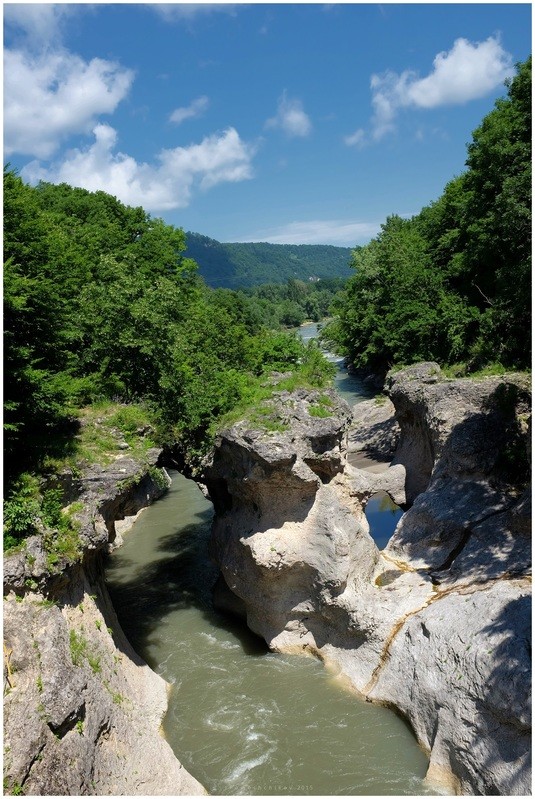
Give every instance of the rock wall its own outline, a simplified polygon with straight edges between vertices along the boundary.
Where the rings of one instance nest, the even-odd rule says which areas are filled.
[[[7,793],[33,795],[204,795],[204,788],[183,768],[160,733],[161,720],[167,708],[167,684],[147,666],[132,649],[118,623],[103,580],[102,556],[140,511],[165,491],[168,481],[166,473],[155,466],[159,451],[151,451],[144,466],[129,458],[120,458],[109,468],[93,467],[79,480],[66,473],[60,481],[66,498],[77,502],[82,550],[78,559],[50,557],[44,534],[29,538],[21,551],[4,559],[4,785]]]
[[[318,392],[278,395],[279,418],[292,422],[286,432],[262,432],[241,423],[221,435],[205,479],[216,508],[212,548],[223,575],[216,592],[222,607],[232,607],[246,615],[248,625],[278,651],[311,651],[339,671],[357,692],[402,712],[431,757],[428,778],[452,793],[527,795],[530,791],[530,598],[529,385],[519,377],[446,381],[436,364],[421,364],[389,376],[387,387],[400,429],[399,442],[391,468],[375,472],[352,467],[346,460],[349,423],[348,405],[330,394],[330,418],[317,418]],[[379,553],[369,533],[364,510],[368,498],[381,488],[408,508],[387,548]],[[349,436],[363,446],[382,441],[388,447],[396,430],[391,419],[371,415],[368,430],[361,411],[360,428]]]

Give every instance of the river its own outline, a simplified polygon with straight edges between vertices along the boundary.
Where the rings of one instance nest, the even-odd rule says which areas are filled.
[[[133,645],[155,671],[172,684],[169,707],[164,723],[164,734],[185,767],[214,795],[417,795],[433,793],[422,781],[429,763],[405,723],[390,710],[365,702],[341,688],[318,661],[310,657],[274,654],[242,624],[217,613],[211,605],[211,588],[217,573],[207,554],[213,508],[195,484],[175,472],[171,488],[165,496],[141,514],[119,550],[111,556],[106,577],[118,618]]]
[[[344,358],[329,352],[324,351],[325,356],[338,368],[334,378],[334,386],[339,394],[351,405],[355,404],[371,397],[377,392],[374,389],[370,388],[357,376],[345,368],[344,363]],[[319,331],[319,323],[314,323],[310,322],[303,325],[296,331],[301,339],[306,343],[312,339],[317,338]]]

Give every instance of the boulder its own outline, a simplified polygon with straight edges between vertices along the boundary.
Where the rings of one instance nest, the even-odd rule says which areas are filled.
[[[489,795],[529,795],[531,791],[531,597],[530,584],[524,580],[489,583],[484,590],[465,589],[438,596],[423,609],[411,616],[389,646],[375,684],[368,692],[369,698],[395,707],[409,718],[419,740],[430,753],[429,778],[442,781],[455,793]]]
[[[157,795],[204,794],[202,786],[184,770],[158,730],[167,705],[167,685],[133,651],[116,624],[110,629],[110,608],[103,602],[105,614],[98,608],[95,594],[87,594],[88,587],[82,572],[70,584],[70,593],[55,604],[34,593],[29,593],[20,601],[11,593],[4,602],[4,644],[8,659],[7,684],[4,699],[4,776],[6,786],[14,793],[21,787],[26,795]]]
[[[353,407],[353,418],[348,438],[348,461],[351,465],[361,468],[366,468],[366,460],[389,464],[392,460],[397,446],[400,429],[395,417],[395,408],[391,400],[384,394],[376,398],[357,403]]]

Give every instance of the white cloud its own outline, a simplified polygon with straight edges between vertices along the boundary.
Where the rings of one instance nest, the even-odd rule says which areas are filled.
[[[463,104],[482,97],[503,84],[504,80],[514,74],[512,57],[502,47],[497,37],[489,37],[486,41],[473,43],[463,38],[456,39],[450,51],[441,52],[434,58],[432,71],[425,78],[419,78],[416,72],[406,70],[400,74],[390,71],[372,75],[371,82],[373,114],[371,136],[376,142],[394,130],[397,114],[401,108],[416,108],[429,109],[445,105]],[[345,139],[347,145],[362,145],[365,141],[364,136],[358,137],[359,131]]]
[[[434,59],[432,72],[425,78],[410,83],[408,87],[408,99],[410,104],[423,108],[431,108],[447,104],[461,104],[484,96],[514,74],[512,56],[501,48],[498,38],[489,37],[486,41],[473,44],[463,38],[456,40],[451,51],[439,53]]]
[[[113,112],[119,103],[127,94],[133,80],[133,72],[116,63],[95,58],[88,62],[75,55],[61,51],[34,56],[21,50],[4,50],[4,138],[6,154],[17,152],[43,158],[50,157],[65,137],[74,133],[89,133],[100,114]]]
[[[289,137],[306,137],[312,131],[312,125],[310,119],[303,109],[302,101],[295,99],[288,99],[285,90],[279,100],[276,116],[267,120],[265,124],[266,128],[281,128]]]
[[[355,146],[359,148],[363,147],[366,143],[366,136],[365,132],[362,128],[358,128],[354,133],[344,137],[344,142],[349,146]]]
[[[148,6],[153,10],[166,22],[173,22],[179,20],[190,20],[198,16],[204,15],[216,12],[224,13],[235,16],[240,5],[229,3],[195,3],[179,4],[173,3],[165,4],[155,3]]]
[[[62,24],[67,17],[72,16],[79,7],[67,4],[51,4],[9,3],[3,5],[4,15],[4,23],[6,27],[24,34],[33,46],[44,44],[48,46],[60,37]]]
[[[341,246],[353,246],[367,243],[380,232],[380,222],[366,222],[334,219],[330,220],[294,221],[280,227],[257,231],[249,237],[233,240],[245,242],[257,241],[280,244],[329,244]]]
[[[205,96],[201,96],[191,102],[189,106],[175,109],[171,114],[169,118],[172,123],[180,124],[187,119],[200,116],[205,112],[209,105],[209,98]]]
[[[116,131],[108,125],[100,124],[94,128],[95,142],[89,148],[71,150],[61,163],[44,168],[36,161],[29,164],[21,171],[23,177],[31,182],[42,180],[54,183],[64,182],[93,191],[102,190],[117,197],[126,204],[136,206],[141,205],[148,211],[160,211],[186,207],[189,203],[194,189],[206,190],[219,183],[243,181],[252,177],[252,160],[255,150],[253,146],[242,141],[235,129],[230,128],[222,133],[207,137],[199,144],[163,150],[157,156],[157,165],[138,163],[129,155],[119,152],[114,152],[117,141]]]

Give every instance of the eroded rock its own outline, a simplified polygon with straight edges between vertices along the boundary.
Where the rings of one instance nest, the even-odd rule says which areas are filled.
[[[85,475],[72,482],[66,474],[63,479],[66,499],[79,502],[80,550],[77,558],[51,558],[45,541],[49,531],[28,539],[21,551],[5,559],[4,606],[4,781],[6,792],[30,795],[200,795],[206,791],[181,765],[160,733],[161,721],[167,707],[167,683],[147,666],[131,647],[119,625],[103,582],[101,556],[115,540],[115,520],[131,518],[165,490],[169,480],[165,472],[155,469],[158,451],[153,451],[149,463],[141,464],[130,459],[118,459],[109,470],[92,467]]]
[[[430,756],[429,778],[454,793],[530,793],[528,626],[530,551],[529,522],[529,384],[518,375],[475,380],[445,380],[436,364],[421,364],[389,376],[387,383],[400,429],[399,443],[391,466],[376,472],[346,464],[347,411],[334,405],[328,435],[321,437],[307,409],[314,397],[284,395],[279,398],[280,417],[291,421],[287,431],[271,434],[239,425],[221,436],[206,481],[216,506],[212,548],[227,586],[238,596],[250,627],[265,638],[272,648],[283,651],[312,651],[349,678],[353,687],[370,699],[390,705],[406,716]],[[370,495],[385,489],[396,502],[409,506],[384,552],[379,552],[370,536],[363,509]],[[363,406],[352,448],[361,453],[374,445],[386,453],[395,430],[388,405],[378,418],[374,402],[367,433]]]

